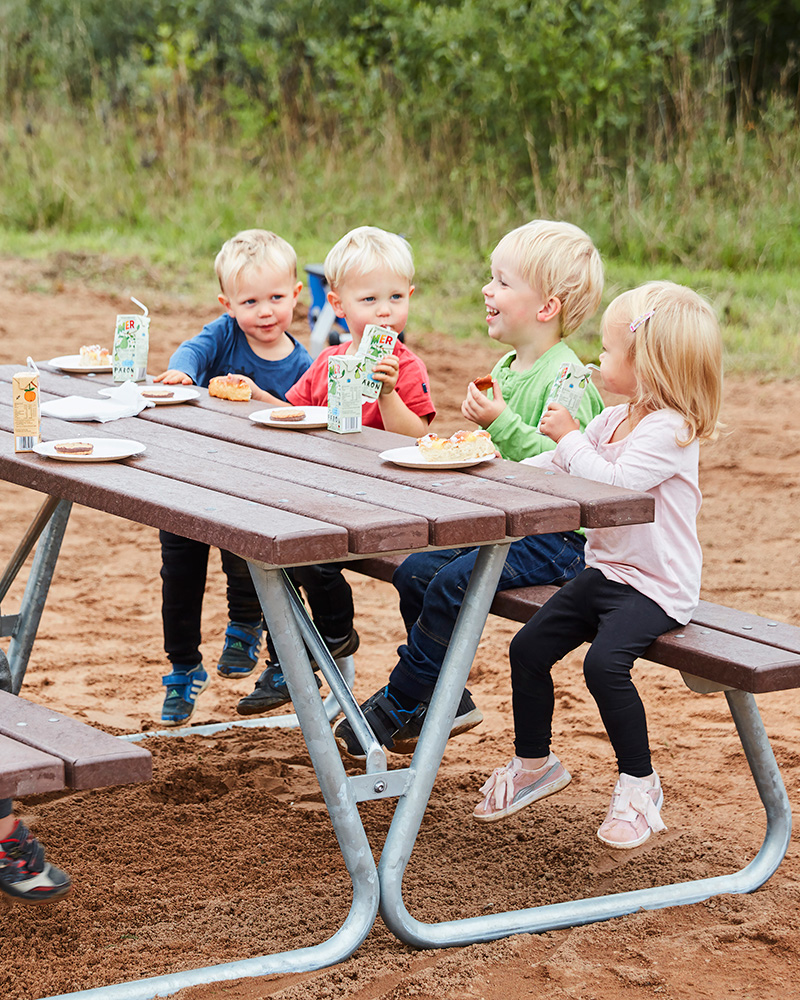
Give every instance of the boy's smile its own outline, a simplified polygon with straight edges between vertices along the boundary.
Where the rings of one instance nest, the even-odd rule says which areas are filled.
[[[542,293],[530,285],[507,260],[495,258],[492,267],[492,279],[482,289],[486,307],[486,316],[489,336],[493,339],[514,347],[529,340],[531,330],[538,314],[545,303]]]
[[[329,293],[329,299],[337,316],[346,318],[354,343],[358,344],[367,325],[375,324],[392,328],[395,332],[400,333],[404,330],[408,319],[410,297],[415,288],[407,279],[383,268],[377,268],[364,274],[349,276],[339,289]]]
[[[288,270],[264,264],[245,268],[239,276],[234,293],[229,298],[221,294],[219,300],[243,331],[251,348],[259,355],[261,349],[269,349],[279,344],[291,322],[295,305],[302,286]]]

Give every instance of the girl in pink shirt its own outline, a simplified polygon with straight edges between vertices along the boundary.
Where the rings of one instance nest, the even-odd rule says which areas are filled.
[[[698,483],[699,442],[716,436],[722,385],[721,340],[717,320],[709,304],[692,290],[669,282],[652,282],[615,298],[603,316],[600,367],[605,390],[628,398],[628,403],[607,408],[588,425],[584,434],[565,408],[551,404],[542,420],[541,431],[557,443],[556,449],[526,462],[550,466],[584,478],[651,493],[656,503],[653,523],[589,530],[585,550],[586,570],[563,586],[515,637],[510,646],[516,755],[506,766],[496,769],[481,789],[483,798],[472,814],[478,821],[496,821],[566,786],[571,776],[550,749],[554,694],[551,672],[555,663],[585,641],[591,644],[584,661],[584,675],[616,755],[619,777],[598,837],[613,848],[634,848],[665,827],[660,815],[664,794],[651,762],[644,707],[630,675],[634,662],[658,636],[689,621],[699,598],[702,556],[695,526],[701,499]]]

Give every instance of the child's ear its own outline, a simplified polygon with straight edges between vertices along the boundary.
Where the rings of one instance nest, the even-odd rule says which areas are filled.
[[[293,292],[293,302],[296,303],[298,298],[299,294],[303,288],[303,282],[297,282]]]
[[[410,285],[408,295],[409,293],[409,299],[413,294],[415,290],[415,286],[414,285]]]
[[[547,322],[559,315],[562,309],[562,304],[560,299],[556,296],[551,296],[539,310],[537,317],[540,321]]]
[[[229,315],[234,316],[230,301],[224,294],[218,294],[218,300]]]
[[[340,318],[347,318],[339,295],[335,291],[331,290],[327,294],[327,299],[333,308],[336,316]]]

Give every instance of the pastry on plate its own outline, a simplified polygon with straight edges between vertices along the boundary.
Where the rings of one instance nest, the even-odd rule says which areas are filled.
[[[54,444],[54,451],[60,454],[71,455],[91,455],[93,451],[94,446],[92,442],[72,441],[64,441]]]
[[[302,421],[305,417],[305,410],[300,408],[276,408],[271,411],[270,418],[273,421],[285,423]]]
[[[247,401],[251,399],[251,387],[248,381],[240,376],[233,374],[218,376],[211,379],[208,387],[209,395],[225,399],[239,401]]]
[[[142,397],[150,399],[164,399],[173,398],[175,394],[174,391],[166,388],[152,387],[147,387],[140,390]]]
[[[81,365],[86,367],[105,366],[111,365],[111,359],[109,351],[99,345],[85,345],[80,347],[80,359]]]
[[[456,432],[449,438],[441,438],[432,432],[417,440],[420,455],[424,461],[434,463],[464,461],[493,456],[496,449],[487,430],[461,430]]]

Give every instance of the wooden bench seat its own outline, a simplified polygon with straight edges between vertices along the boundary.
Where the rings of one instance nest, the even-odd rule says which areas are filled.
[[[77,790],[148,781],[152,778],[152,759],[149,751],[44,707],[0,690],[0,799],[71,788]]]
[[[700,691],[726,687],[755,694],[800,687],[800,628],[707,602],[701,601],[691,623],[662,635],[648,649],[642,658],[683,671],[688,686]],[[514,621],[525,623],[558,588],[552,586],[539,586],[507,590],[496,594],[490,613]],[[390,582],[394,571],[404,556],[385,556],[350,562],[348,568],[372,577]]]

